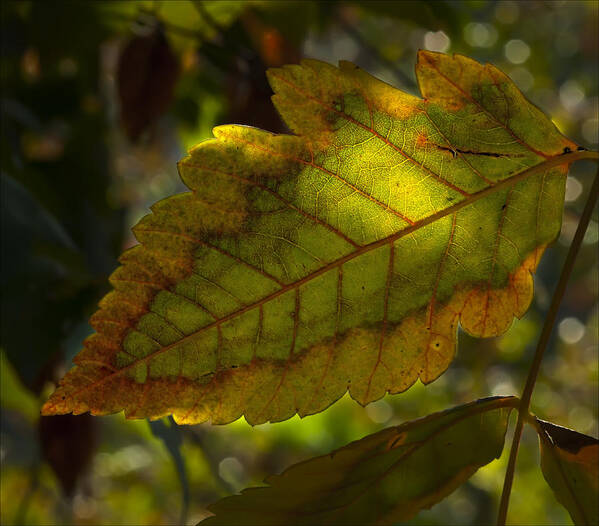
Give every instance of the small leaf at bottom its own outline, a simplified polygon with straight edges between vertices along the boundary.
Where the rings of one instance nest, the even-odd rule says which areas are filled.
[[[599,440],[577,432],[570,429],[537,419],[541,448],[541,466],[544,477],[554,492],[558,501],[567,509],[574,523],[578,525],[594,525],[599,524]]]
[[[202,525],[355,524],[388,523],[408,519],[424,508],[429,508],[453,491],[480,467],[499,457],[502,451],[509,413],[517,399],[510,397],[492,397],[461,406],[373,434],[324,456],[314,458],[293,466],[280,475],[270,477],[265,481],[269,486],[246,489],[241,494],[222,499],[209,508],[216,516],[203,520]]]

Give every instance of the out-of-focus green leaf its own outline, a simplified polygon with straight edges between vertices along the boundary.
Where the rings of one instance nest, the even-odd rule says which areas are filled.
[[[37,241],[56,245],[66,249],[75,250],[74,245],[68,234],[56,219],[46,211],[30,192],[17,180],[3,173],[0,175],[2,202],[2,223],[6,225],[5,233],[9,234],[14,231],[25,232],[35,239],[24,243],[28,249],[30,243]],[[4,278],[8,277],[3,273]],[[12,262],[7,259],[7,263]]]
[[[7,359],[3,350],[0,350],[0,406],[4,409],[16,410],[22,414],[31,421],[35,421],[39,415],[39,404],[29,391],[23,385],[15,371],[13,366]]]
[[[59,222],[21,182],[5,174],[0,174],[1,202],[0,229],[2,241],[1,259],[2,273],[0,279],[2,332],[0,341],[8,357],[27,386],[32,386],[39,372],[51,354],[59,350],[59,343],[63,334],[62,321],[71,307],[60,299],[70,296],[72,288],[76,290],[76,281],[84,279],[85,272],[81,254],[75,247],[71,238]]]
[[[1,343],[6,355],[27,387],[39,393],[45,380],[51,379],[54,367],[61,354],[70,352],[68,338],[73,335],[73,329],[83,323],[105,290],[105,277],[113,267],[116,254],[122,247],[122,212],[106,199],[111,182],[106,141],[107,123],[99,96],[100,43],[107,33],[97,10],[100,3],[69,2],[60,6],[45,2],[5,2],[2,7],[3,81],[1,160],[3,174],[1,235],[2,241],[1,311],[2,319]],[[9,27],[22,28],[24,43],[20,41]]]
[[[575,525],[599,525],[599,440],[564,427],[559,426],[536,418],[541,447],[541,466],[545,479],[553,490],[557,499],[568,511]]]
[[[200,523],[207,526],[227,525],[334,524],[387,524],[408,519],[424,508],[429,508],[453,491],[479,468],[501,455],[510,411],[518,401],[513,397],[492,397],[461,406],[373,434],[324,456],[314,458],[291,467],[280,475],[269,477],[266,481],[267,487],[245,489],[242,494],[224,498],[209,508],[216,515]]]
[[[323,15],[323,2],[299,0],[293,0],[284,2],[272,2],[268,1],[256,4],[255,12],[258,16],[271,30],[275,28],[279,32],[283,34],[285,38],[296,46],[301,46],[304,41],[309,30],[320,22]],[[282,65],[266,61],[269,66]],[[261,50],[257,45],[256,49]],[[245,14],[247,19],[247,11]]]
[[[136,20],[143,23],[157,18],[165,24],[174,48],[179,51],[185,49],[193,39],[201,40],[214,38],[219,31],[226,28],[233,23],[248,5],[253,2],[236,0],[180,1],[172,1],[156,3],[152,0],[140,0],[136,1],[98,2],[97,8],[103,19],[111,28],[120,32],[126,31]]]

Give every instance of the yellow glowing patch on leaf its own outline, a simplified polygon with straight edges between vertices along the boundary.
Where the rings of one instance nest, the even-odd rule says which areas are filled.
[[[394,524],[408,520],[422,509],[429,508],[452,492],[480,468],[501,455],[510,411],[518,403],[514,397],[495,397],[480,400],[373,434],[330,453],[292,466],[282,473],[265,479],[267,486],[246,489],[239,495],[224,498],[209,507],[214,516],[202,521],[201,525],[268,525],[359,524]]]
[[[226,423],[243,416],[253,424],[320,412],[348,391],[361,405],[406,389],[416,381],[431,382],[446,370],[455,354],[457,325],[479,338],[498,335],[527,310],[533,293],[531,276],[546,245],[554,241],[560,230],[567,165],[561,154],[577,148],[495,68],[463,57],[421,51],[416,71],[424,100],[399,91],[345,61],[338,68],[315,60],[268,71],[275,105],[294,135],[276,135],[253,128],[233,125],[216,127],[213,138],[198,145],[178,164],[181,178],[191,191],[162,200],[132,229],[141,244],[121,255],[121,265],[110,278],[115,290],[105,297],[91,322],[98,333],[91,336],[43,410],[44,414],[81,413],[105,414],[123,410],[128,418],[173,416],[178,423]]]

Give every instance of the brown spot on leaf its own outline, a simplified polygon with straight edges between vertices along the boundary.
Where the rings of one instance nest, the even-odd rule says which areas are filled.
[[[416,146],[420,148],[424,148],[426,145],[428,141],[428,139],[425,133],[421,131],[417,133],[416,142]]]

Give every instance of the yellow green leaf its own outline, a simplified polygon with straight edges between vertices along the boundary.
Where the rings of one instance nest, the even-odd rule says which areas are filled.
[[[573,521],[577,525],[594,525],[599,524],[599,440],[566,428],[536,418],[537,430],[539,434],[541,449],[541,466],[544,477],[554,492],[558,501],[568,510]]]
[[[32,422],[36,421],[39,415],[39,403],[33,395],[22,383],[15,369],[7,358],[3,349],[0,348],[0,406],[4,410],[14,410],[19,412]]]
[[[121,265],[110,278],[115,290],[105,297],[91,322],[97,332],[86,341],[72,368],[43,409],[44,414],[93,412],[100,415],[123,410],[128,417],[158,417],[172,413],[177,423],[227,423],[243,415],[253,424],[320,412],[348,391],[361,405],[406,389],[418,379],[430,383],[446,370],[455,353],[458,324],[474,336],[487,337],[502,333],[528,309],[533,293],[531,276],[545,248],[559,234],[567,165],[576,149],[535,106],[528,102],[503,72],[467,58],[420,51],[416,71],[423,99],[401,92],[344,61],[337,67],[313,60],[268,71],[276,107],[294,135],[276,135],[257,129],[234,125],[215,127],[214,138],[195,147],[179,164],[180,175],[191,191],[159,202],[133,229],[140,244],[121,255]]]
[[[224,498],[208,508],[215,516],[200,523],[207,526],[228,525],[389,524],[407,520],[424,508],[429,508],[452,492],[480,468],[501,455],[510,411],[518,403],[514,397],[492,397],[461,406],[378,432],[330,453],[292,466],[280,475],[272,476],[265,481],[268,486],[246,489],[241,494]]]

